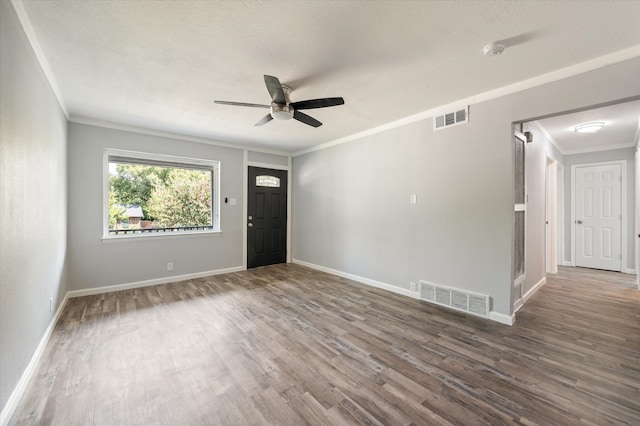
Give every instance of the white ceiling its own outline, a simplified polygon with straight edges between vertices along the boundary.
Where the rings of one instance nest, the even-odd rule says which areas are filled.
[[[561,115],[537,121],[563,154],[572,154],[630,147],[634,146],[640,131],[640,100],[637,100],[579,112],[570,114]],[[590,122],[604,122],[606,126],[596,133],[575,133],[575,126]]]
[[[21,3],[70,115],[227,142],[291,152],[352,135],[430,109],[624,49],[640,46],[640,1],[218,1],[109,1],[29,0]],[[307,111],[325,125],[316,129],[293,120],[281,122],[275,120],[259,128],[252,125],[266,113],[261,109],[214,105],[213,99],[268,104],[269,98],[262,75],[272,74],[293,88],[292,100],[340,96],[346,100],[343,106]],[[509,48],[501,56],[486,58],[482,53],[484,44],[505,39]]]

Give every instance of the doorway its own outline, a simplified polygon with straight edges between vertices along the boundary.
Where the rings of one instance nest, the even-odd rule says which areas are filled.
[[[633,232],[635,220],[639,215],[633,200],[635,182],[628,173],[633,174],[636,168],[634,155],[637,150],[640,120],[640,96],[634,97],[536,118],[526,122],[526,130],[531,130],[534,136],[534,145],[541,140],[546,147],[538,150],[534,149],[527,155],[532,161],[527,165],[535,169],[546,167],[546,194],[540,194],[536,185],[540,173],[532,172],[533,182],[530,188],[534,203],[542,196],[546,196],[546,253],[542,253],[546,262],[546,274],[552,274],[554,270],[554,250],[558,265],[606,269],[631,274],[638,273],[637,249],[630,238],[639,238]],[[608,225],[585,226],[585,219],[576,207],[586,207],[583,200],[575,204],[575,170],[579,167],[597,165],[606,163],[619,163],[622,168],[622,180],[616,183],[621,187],[590,187],[586,197],[600,197],[594,200],[586,199],[588,203],[598,203],[588,208],[599,210],[604,207],[601,197],[609,197],[615,193],[621,201],[621,211],[613,214],[618,216],[618,224]],[[552,218],[554,211],[557,215],[557,238],[553,239]],[[552,186],[554,173],[557,181],[556,208],[552,206],[554,196]],[[537,271],[527,265],[528,271],[532,273],[531,280],[538,279]],[[594,124],[593,130],[585,131],[584,124]],[[534,250],[532,258],[535,267],[538,258]],[[540,247],[527,245],[527,249],[538,250]],[[604,205],[615,200],[604,198]],[[604,217],[611,212],[596,212]],[[607,261],[594,263],[596,257]],[[541,158],[545,151],[547,159]],[[536,215],[533,209],[530,218]],[[554,159],[557,164],[554,171]]]
[[[248,166],[247,211],[247,268],[252,268],[286,262],[287,246],[287,204],[288,172],[284,170],[280,170]]]

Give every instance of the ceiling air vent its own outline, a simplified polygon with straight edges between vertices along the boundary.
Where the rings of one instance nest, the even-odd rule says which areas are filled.
[[[440,130],[444,128],[465,123],[469,122],[468,121],[468,106],[465,108],[450,112],[440,115],[434,117],[434,130]]]

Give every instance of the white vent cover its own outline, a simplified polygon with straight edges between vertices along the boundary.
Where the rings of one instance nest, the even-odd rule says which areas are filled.
[[[424,281],[420,281],[420,287],[419,289],[420,299],[425,301],[486,318],[489,316],[489,296],[470,292],[445,286],[439,285]]]
[[[469,106],[465,107],[465,108],[443,114],[442,115],[434,116],[434,130],[440,130],[444,128],[466,123],[468,122],[468,114]]]

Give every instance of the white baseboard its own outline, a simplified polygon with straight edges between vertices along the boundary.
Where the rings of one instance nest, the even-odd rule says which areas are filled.
[[[514,307],[514,315],[518,312],[520,308],[524,305],[533,294],[539,290],[539,288],[546,284],[546,277],[542,277],[531,289],[529,289],[524,295],[517,303]]]
[[[527,291],[523,297],[524,303],[544,285],[546,284],[546,277],[542,277],[530,290]]]
[[[626,274],[635,275],[637,274],[637,270],[632,268],[625,268],[627,269],[623,269],[621,272]],[[563,266],[576,266],[569,261],[564,261],[563,264]]]
[[[234,267],[216,270],[173,276],[122,284],[71,291],[67,293],[68,298],[73,298],[85,296],[112,292],[130,289],[146,287],[160,284],[164,284],[192,279],[241,271],[247,269],[242,266]]]
[[[367,278],[341,271],[311,263],[297,259],[293,259],[293,263],[338,276],[388,291],[405,296],[420,300],[420,296],[419,292],[413,292],[409,290],[389,284]],[[488,319],[512,326],[515,320],[515,317],[491,311]]]
[[[399,287],[378,281],[363,277],[337,270],[296,259],[293,259],[293,263],[297,264],[331,274],[352,280],[361,283],[402,295],[416,299],[419,299],[419,293],[415,292]]]
[[[519,298],[514,304],[513,308],[514,314],[518,312],[518,311],[524,304],[524,300],[523,298]]]
[[[508,315],[500,313],[493,311],[492,310],[489,314],[489,319],[500,323],[503,324],[511,326],[515,323],[515,315]]]
[[[67,293],[56,311],[42,337],[40,342],[27,366],[6,403],[0,414],[0,426],[6,426],[13,415],[19,403],[23,396],[27,386],[34,374],[36,370],[44,350],[50,339],[61,314],[69,298],[69,293]]]

